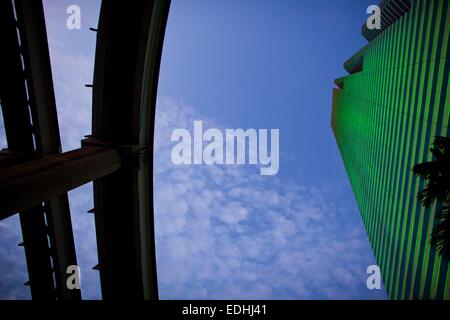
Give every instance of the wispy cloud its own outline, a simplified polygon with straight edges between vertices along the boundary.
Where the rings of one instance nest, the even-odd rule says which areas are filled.
[[[29,288],[23,284],[28,281],[28,277],[24,252],[23,248],[17,245],[22,241],[22,237],[20,233],[20,224],[19,217],[16,215],[0,222],[0,300],[28,299],[30,297]]]
[[[159,100],[156,125],[155,176],[155,203],[159,283],[162,298],[253,299],[309,299],[384,298],[384,293],[369,291],[366,287],[366,267],[374,262],[357,210],[340,202],[338,194],[317,186],[304,184],[277,177],[261,177],[255,168],[236,166],[175,166],[170,163],[170,132],[176,128],[191,128],[194,120],[204,120],[205,126],[218,127],[216,123],[203,117],[192,108],[181,102],[168,98]]]
[[[55,92],[63,149],[66,151],[75,149],[80,147],[80,141],[87,135],[91,134],[92,96],[92,89],[85,88],[85,84],[92,84],[94,57],[84,53],[69,53],[64,50],[60,50],[57,46],[51,46],[53,75],[55,86]]]

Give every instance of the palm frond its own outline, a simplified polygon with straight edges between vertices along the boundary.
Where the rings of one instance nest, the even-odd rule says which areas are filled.
[[[428,179],[432,176],[438,175],[440,168],[440,167],[439,163],[435,162],[423,162],[425,163],[421,163],[414,165],[413,170],[414,174],[424,179]]]
[[[433,147],[429,150],[434,156],[438,162],[446,163],[447,162],[448,163],[450,155],[450,138],[446,137],[438,136],[436,136],[433,143]]]
[[[412,169],[415,175],[425,180],[424,188],[416,195],[424,207],[429,207],[437,200],[440,209],[436,216],[436,219],[431,236],[431,245],[434,250],[446,260],[450,258],[450,215],[449,211],[450,201],[450,138],[446,137],[436,136],[434,140],[433,145],[430,151],[433,155],[434,161],[416,164]]]
[[[429,207],[436,201],[441,202],[443,202],[447,199],[447,195],[449,191],[443,185],[443,183],[428,180],[425,185],[423,189],[418,194],[418,198],[424,207]]]
[[[445,259],[449,261],[450,255],[450,201],[448,200],[444,202],[444,203],[439,213],[436,218],[436,224],[433,230],[431,237],[431,245],[434,250]]]
[[[413,168],[413,173],[426,181],[424,188],[418,193],[418,197],[424,207],[429,207],[436,201],[442,202],[446,200],[447,193],[450,192],[450,175],[449,177],[450,163],[449,159],[450,151],[450,139],[446,137],[439,137],[435,137],[431,151],[434,155],[435,161],[416,164]]]

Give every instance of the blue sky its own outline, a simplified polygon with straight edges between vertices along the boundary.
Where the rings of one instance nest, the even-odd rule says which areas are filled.
[[[298,1],[252,0],[240,1],[174,0],[171,7],[162,60],[157,112],[155,158],[155,200],[158,268],[160,295],[162,299],[232,299],[380,299],[387,298],[384,290],[369,291],[366,286],[366,267],[375,263],[330,126],[333,79],[345,74],[342,63],[366,43],[360,32],[366,9],[373,1],[352,0],[338,1]],[[77,148],[83,136],[90,133],[90,90],[83,85],[92,82],[95,36],[88,28],[96,25],[99,9],[98,1],[67,1],[45,0],[45,7],[61,133],[64,151]],[[261,177],[256,167],[218,166],[177,167],[170,163],[171,133],[174,128],[192,128],[193,120],[203,120],[205,127],[228,128],[280,128],[280,170],[277,176]],[[82,272],[83,298],[99,298],[98,274],[90,269],[97,264],[93,218],[85,212],[92,208],[91,185],[69,192],[78,258]],[[16,245],[20,240],[17,216],[0,223],[0,298],[27,298],[29,293],[20,285],[27,280],[23,252]],[[82,12],[82,29],[70,31],[65,28],[65,9],[71,4],[80,5]]]

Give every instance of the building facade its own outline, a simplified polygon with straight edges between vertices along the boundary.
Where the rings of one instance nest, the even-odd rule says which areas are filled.
[[[449,74],[450,70],[449,44],[450,40],[450,5],[448,0],[391,0],[382,2],[381,30],[369,30],[364,25],[363,34],[369,43],[344,64],[349,75],[335,80],[337,87],[333,93],[332,127],[350,180],[371,245],[381,270],[386,289],[390,299],[450,299],[449,264],[430,248],[430,237],[434,222],[435,206],[429,209],[423,208],[417,198],[417,194],[423,187],[423,181],[413,175],[412,169],[415,164],[433,160],[429,149],[435,136],[449,136],[450,98]]]

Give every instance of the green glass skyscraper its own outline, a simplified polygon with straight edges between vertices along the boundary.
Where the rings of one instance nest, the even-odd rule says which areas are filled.
[[[450,70],[449,44],[450,40],[450,6],[448,0],[386,0],[381,3],[381,29],[370,30],[364,24],[363,33],[369,43],[345,63],[345,68],[350,74],[335,81],[337,87],[333,93],[332,127],[357,201],[366,230],[382,274],[386,289],[391,299],[450,299],[449,266],[430,246],[430,236],[437,207],[426,209],[422,207],[416,195],[423,187],[423,181],[415,177],[412,171],[414,164],[433,160],[429,149],[435,136],[449,136],[450,96],[449,74]]]

